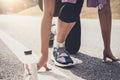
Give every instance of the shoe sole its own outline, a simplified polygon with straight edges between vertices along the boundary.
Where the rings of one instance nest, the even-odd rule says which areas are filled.
[[[51,59],[54,63],[56,66],[61,67],[69,67],[75,65],[73,63],[65,64],[61,64],[56,61],[53,56],[53,54],[51,58]]]

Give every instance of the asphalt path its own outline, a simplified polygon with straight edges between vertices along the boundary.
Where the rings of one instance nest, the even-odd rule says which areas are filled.
[[[72,55],[72,57],[74,61],[76,64],[75,66],[67,68],[62,68],[56,67],[52,61],[50,60],[49,59],[49,64],[53,65],[53,66],[61,71],[65,74],[69,76],[72,80],[120,80],[120,63],[118,62],[111,63],[109,60],[107,63],[102,63],[102,60],[103,44],[100,28],[99,20],[97,19],[81,19],[82,29],[82,34],[81,47],[77,55]],[[8,15],[0,15],[0,30],[1,30],[7,33],[12,37],[24,45],[32,50],[39,56],[40,54],[40,25],[41,17],[39,16],[35,17],[31,16],[26,16]],[[4,43],[3,44],[1,40],[0,47],[0,67],[3,73],[3,74],[1,72],[0,76],[0,80],[10,80],[3,77],[1,77],[1,76],[5,76],[4,74],[9,74],[11,73],[5,73],[3,72],[7,72],[2,69],[7,69],[3,66],[9,67],[9,62],[10,64],[12,62],[14,65],[14,60],[16,60],[15,65],[16,63],[19,65],[15,66],[12,65],[12,70],[14,71],[13,67],[16,67],[15,70],[21,71],[22,68],[19,68],[17,67],[20,66],[22,67],[22,64],[19,64],[19,60],[13,55],[9,55],[13,57],[15,57],[11,59],[10,58],[10,57],[7,56],[7,53],[10,52],[9,49],[3,47],[1,46],[5,46]],[[113,52],[116,57],[120,57],[120,20],[113,20],[112,28],[111,47]],[[20,76],[20,79],[17,80],[20,80],[22,76],[20,73],[16,74]],[[49,55],[51,55],[51,48],[49,48]],[[53,22],[57,22],[55,18]],[[7,59],[4,58],[8,57]],[[10,60],[13,61],[10,62]],[[12,79],[14,80],[16,78]],[[13,75],[9,75],[11,76]]]

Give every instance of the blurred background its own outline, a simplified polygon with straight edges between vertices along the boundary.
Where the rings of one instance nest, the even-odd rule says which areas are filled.
[[[2,14],[6,14],[17,13],[24,10],[34,6],[37,5],[37,0],[0,0],[0,13]]]
[[[38,0],[0,0],[0,14],[16,14],[21,15],[36,16],[41,16],[42,13],[38,6],[37,1]],[[83,7],[81,17],[84,18],[96,18],[98,17],[97,10],[96,8],[87,8],[86,5],[86,0],[84,1],[84,5]],[[113,18],[116,19],[120,19],[120,0],[111,0],[112,15]]]

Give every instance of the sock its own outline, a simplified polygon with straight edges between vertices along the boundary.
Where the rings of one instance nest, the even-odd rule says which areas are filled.
[[[54,47],[59,48],[60,47],[64,47],[65,46],[65,42],[59,43],[61,42],[57,42],[55,39],[54,43]]]

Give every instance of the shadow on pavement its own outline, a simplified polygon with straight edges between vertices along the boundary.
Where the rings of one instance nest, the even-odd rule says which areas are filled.
[[[82,61],[83,62],[72,67],[66,68],[64,68],[70,70],[73,74],[84,79],[89,80],[120,80],[120,63],[116,62],[112,62],[108,61],[107,63],[103,63],[101,59],[99,58],[89,56],[83,53],[79,53],[76,55],[72,55],[73,57],[78,59]]]

